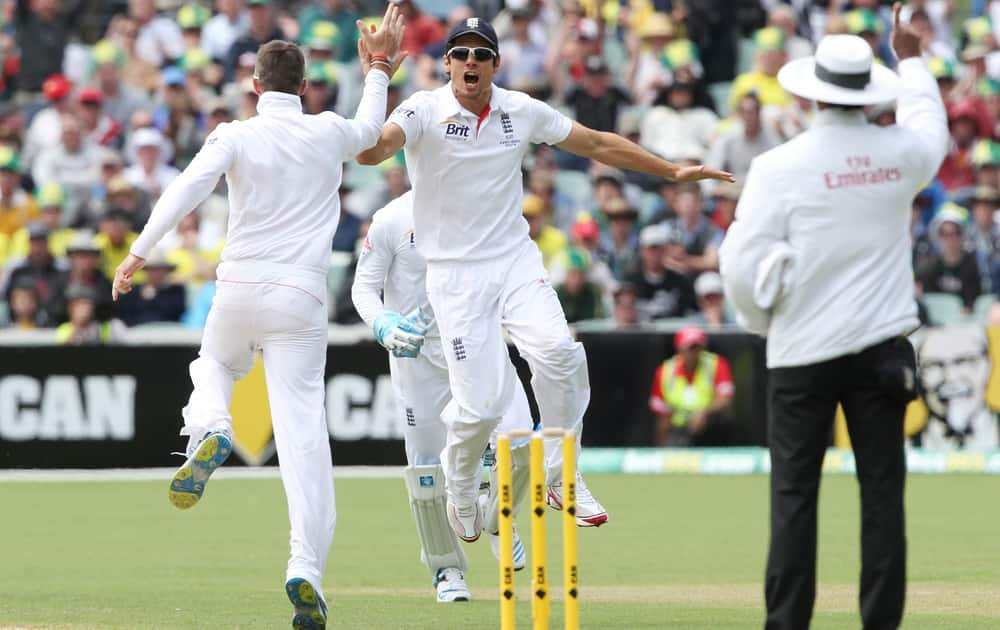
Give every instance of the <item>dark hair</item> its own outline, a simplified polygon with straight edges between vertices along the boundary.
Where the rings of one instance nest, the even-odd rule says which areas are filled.
[[[273,40],[261,46],[258,50],[254,75],[258,82],[262,91],[272,91],[283,92],[298,95],[304,77],[305,67],[304,55],[301,50],[296,44],[281,40]]]

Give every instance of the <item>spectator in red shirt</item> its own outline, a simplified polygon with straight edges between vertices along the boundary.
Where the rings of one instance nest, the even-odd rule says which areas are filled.
[[[952,139],[950,149],[939,170],[938,177],[946,190],[951,191],[975,184],[976,176],[975,169],[972,159],[973,147],[977,139],[989,134],[983,127],[981,111],[971,99],[954,104],[949,110],[949,121]]]
[[[394,4],[398,5],[400,12],[406,19],[406,29],[400,49],[408,52],[414,60],[428,46],[445,40],[447,32],[443,24],[435,18],[422,12],[413,0],[389,0]]]
[[[688,446],[697,442],[710,424],[718,421],[721,415],[731,407],[734,391],[734,386],[729,365],[725,358],[706,350],[707,338],[703,330],[694,324],[682,328],[674,335],[677,354],[664,362],[655,372],[652,384],[649,406],[656,416],[656,446]]]

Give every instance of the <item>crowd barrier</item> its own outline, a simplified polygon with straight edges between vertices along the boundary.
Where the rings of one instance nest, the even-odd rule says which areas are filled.
[[[186,439],[179,437],[180,413],[191,390],[187,367],[197,354],[197,337],[189,335],[163,342],[101,347],[63,347],[48,345],[0,345],[0,468],[96,468],[172,466],[178,461],[170,452],[182,450]],[[995,465],[987,454],[998,447],[996,413],[1000,408],[1000,354],[1000,332],[969,326],[927,330],[917,340],[922,368],[923,398],[911,405],[906,428],[912,445],[932,449],[967,449],[984,453],[983,470]],[[669,330],[648,329],[625,332],[582,330],[577,334],[586,349],[590,369],[591,401],[584,424],[583,440],[593,456],[617,461],[650,462],[652,468],[670,470],[694,465],[672,451],[642,449],[652,445],[655,421],[647,406],[652,378],[657,366],[673,353],[673,335]],[[367,334],[331,335],[326,368],[326,411],[336,465],[404,465],[402,437],[405,420],[396,407],[388,374],[387,354]],[[709,335],[709,348],[729,359],[736,387],[733,409],[706,437],[704,446],[762,447],[766,444],[767,393],[764,340],[737,331]],[[276,462],[262,366],[258,363],[247,378],[236,386],[233,403],[236,462],[262,466]],[[734,450],[721,459],[710,451],[691,451],[701,465],[742,468],[753,458]],[[831,445],[850,446],[841,423],[831,436]],[[525,383],[530,373],[514,349],[511,354]],[[592,459],[580,464],[590,469]]]

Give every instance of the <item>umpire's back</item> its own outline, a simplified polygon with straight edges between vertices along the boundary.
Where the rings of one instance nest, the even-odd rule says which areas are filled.
[[[861,350],[881,340],[908,332],[918,326],[913,290],[910,229],[911,203],[918,190],[930,181],[946,153],[948,132],[945,113],[936,84],[919,58],[901,62],[902,92],[898,100],[898,125],[883,128],[867,123],[862,107],[826,107],[817,113],[812,128],[793,140],[758,157],[752,165],[747,184],[721,254],[728,292],[742,312],[761,312],[761,288],[767,285],[769,271],[780,277],[782,264],[790,269],[769,316],[768,337],[768,366],[777,367],[809,364]]]

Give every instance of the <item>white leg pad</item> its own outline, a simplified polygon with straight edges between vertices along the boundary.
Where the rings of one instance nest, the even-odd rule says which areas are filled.
[[[407,466],[404,476],[409,496],[411,509],[422,548],[421,557],[434,577],[439,569],[453,567],[463,571],[467,570],[467,559],[459,541],[448,521],[446,510],[446,493],[444,473],[441,465]]]
[[[530,457],[529,444],[526,440],[524,443],[512,445],[511,451],[512,469],[512,502],[514,506],[514,513],[516,517],[530,487]],[[499,485],[496,462],[490,469],[490,487],[486,509],[484,515],[484,531],[496,535],[499,530]]]

